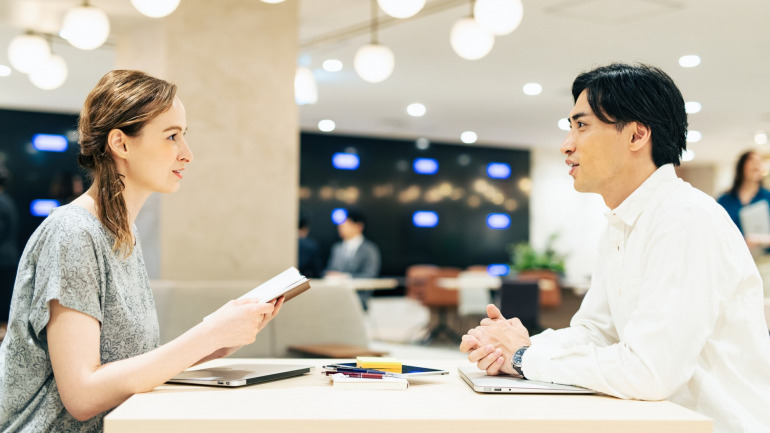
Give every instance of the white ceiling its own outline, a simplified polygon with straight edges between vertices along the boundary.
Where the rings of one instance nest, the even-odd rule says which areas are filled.
[[[743,150],[753,146],[753,136],[758,129],[770,132],[770,31],[770,0],[524,0],[524,17],[521,26],[511,34],[497,38],[493,51],[485,58],[470,62],[455,55],[449,44],[449,32],[454,21],[470,13],[470,0],[429,0],[425,10],[412,19],[383,23],[378,39],[393,50],[397,62],[392,76],[380,84],[365,83],[352,70],[354,51],[369,41],[370,2],[366,0],[300,0],[300,60],[314,69],[319,89],[319,103],[299,109],[302,129],[314,132],[319,119],[333,119],[339,133],[408,138],[426,137],[438,141],[459,143],[459,134],[468,129],[478,133],[480,144],[520,147],[546,147],[556,151],[565,133],[555,125],[571,109],[570,83],[579,72],[614,61],[651,63],[667,71],[676,80],[686,99],[701,102],[704,110],[690,116],[690,128],[702,132],[703,140],[688,146],[696,152],[695,163],[732,161]],[[37,90],[18,72],[0,79],[0,107],[77,112],[87,92],[103,73],[111,68],[114,56],[110,46],[86,53],[57,42],[53,48],[67,59],[71,76],[62,88],[52,91]],[[25,18],[17,12],[34,5],[39,29],[53,32],[66,9],[79,2],[75,0],[0,0],[0,63],[7,64],[6,48],[11,38],[22,30]],[[115,27],[140,18],[126,0],[91,0],[109,14]],[[699,54],[703,61],[697,68],[685,69],[677,64],[683,54]],[[427,106],[427,114],[421,118],[408,117],[404,108],[413,101]],[[326,58],[337,58],[346,65],[342,72],[328,73],[320,68]],[[540,82],[544,90],[540,96],[525,96],[520,89],[527,82]],[[349,36],[338,36],[345,29]]]

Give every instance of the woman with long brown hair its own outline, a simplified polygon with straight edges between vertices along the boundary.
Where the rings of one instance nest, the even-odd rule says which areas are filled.
[[[770,207],[770,191],[763,187],[762,182],[766,172],[760,154],[754,150],[750,150],[741,154],[737,161],[731,189],[718,198],[718,203],[724,207],[733,221],[745,237],[749,247],[768,246],[768,237],[754,233],[746,233],[741,221],[740,214],[744,207],[764,202]]]
[[[279,312],[283,298],[269,304],[247,299],[229,302],[199,324],[171,342],[158,347],[158,319],[134,221],[145,201],[154,192],[170,193],[179,189],[184,170],[194,157],[184,137],[187,127],[184,107],[176,95],[176,85],[136,71],[114,70],[105,75],[87,97],[79,120],[80,164],[92,175],[93,185],[81,196],[52,212],[31,236],[21,259],[15,284],[8,333],[0,348],[0,431],[99,431],[105,414],[133,394],[150,390],[198,362],[225,356],[254,341],[257,333]]]

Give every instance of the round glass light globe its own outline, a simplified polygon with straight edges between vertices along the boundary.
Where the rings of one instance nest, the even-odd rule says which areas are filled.
[[[468,60],[476,60],[484,57],[491,51],[494,45],[494,35],[480,26],[472,17],[466,17],[456,21],[451,30],[450,37],[450,43],[454,51],[461,57]]]
[[[354,68],[360,77],[364,80],[371,83],[378,83],[383,81],[391,75],[394,69],[395,58],[393,52],[387,46],[379,44],[369,44],[358,49],[354,58]]]
[[[40,36],[23,34],[15,37],[11,41],[8,50],[8,57],[12,66],[20,72],[24,73],[28,73],[46,61],[51,55],[50,46],[46,40]]]
[[[395,18],[408,18],[416,14],[424,7],[426,0],[378,0],[379,7],[387,14]]]
[[[33,85],[44,90],[52,90],[61,86],[66,80],[68,73],[68,68],[63,58],[53,53],[45,62],[29,73],[29,78]]]
[[[68,41],[71,45],[83,50],[91,50],[99,47],[107,40],[110,30],[110,25],[108,17],[101,9],[91,6],[79,6],[68,11],[64,18],[60,35]]]
[[[474,7],[474,16],[479,25],[495,35],[499,36],[508,34],[514,31],[521,23],[523,16],[523,8],[521,0],[476,0]]]
[[[181,0],[131,0],[132,5],[141,13],[146,16],[154,18],[160,18],[168,15],[175,11]]]
[[[307,67],[301,66],[296,69],[294,84],[295,96],[295,102],[299,105],[315,104],[318,100],[318,93],[316,81],[312,71]]]

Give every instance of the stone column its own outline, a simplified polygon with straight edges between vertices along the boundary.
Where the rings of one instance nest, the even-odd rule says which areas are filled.
[[[186,109],[188,128],[187,139],[194,154],[194,161],[185,172],[180,191],[151,200],[142,212],[138,225],[143,236],[141,224],[156,224],[159,234],[155,239],[142,236],[146,259],[160,259],[159,275],[150,276],[176,280],[265,279],[296,263],[299,165],[298,111],[293,99],[293,82],[298,46],[298,0],[275,4],[252,0],[183,0],[176,12],[160,20],[147,19],[130,28],[117,29],[117,67],[143,70],[178,84],[178,95]]]

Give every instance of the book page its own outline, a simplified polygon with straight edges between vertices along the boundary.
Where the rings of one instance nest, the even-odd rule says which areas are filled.
[[[291,267],[243,295],[238,299],[251,298],[257,299],[261,302],[269,302],[287,292],[291,289],[305,282],[306,278],[300,274],[296,268]]]

